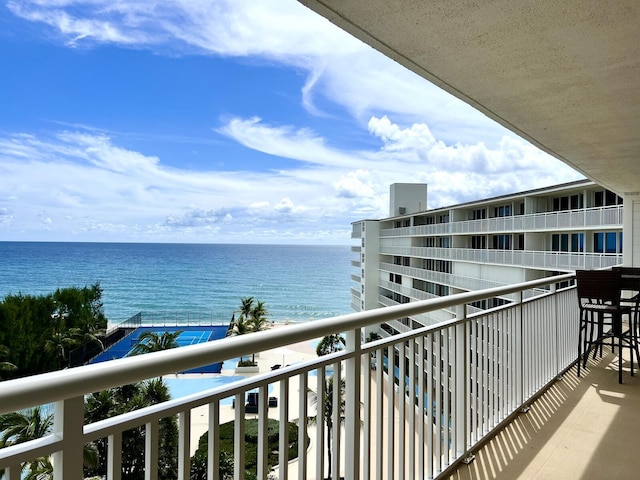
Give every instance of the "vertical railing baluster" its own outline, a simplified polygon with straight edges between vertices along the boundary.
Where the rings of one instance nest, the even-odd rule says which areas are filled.
[[[186,410],[178,414],[179,433],[178,456],[178,480],[189,480],[190,476],[190,448],[191,426],[191,410]]]
[[[219,479],[220,459],[220,440],[219,436],[220,416],[220,401],[216,399],[216,400],[210,403],[208,407],[209,412],[208,427],[208,443],[207,456],[208,460],[207,465],[207,480]]]
[[[395,391],[395,344],[390,344],[388,347],[387,376],[387,409],[388,413],[387,420],[387,477],[388,479],[395,478],[394,473],[394,455],[396,452],[396,448],[391,448],[394,444],[394,439],[395,427],[394,423],[395,415],[394,407]]]
[[[333,364],[333,379],[332,406],[333,410],[331,415],[333,428],[332,435],[332,443],[331,447],[332,453],[332,475],[334,480],[338,480],[341,476],[340,472],[341,460],[341,438],[342,420],[343,422],[341,403],[344,399],[342,397],[342,366],[340,362]]]
[[[261,385],[259,389],[258,402],[258,434],[257,457],[257,478],[267,478],[269,473],[268,462],[268,448],[269,444],[268,433],[268,385]]]
[[[469,399],[468,392],[468,375],[467,370],[468,366],[467,337],[466,331],[467,331],[468,322],[464,321],[459,323],[455,326],[454,357],[453,383],[455,386],[454,397],[455,405],[453,409],[454,415],[452,421],[453,426],[455,429],[455,456],[459,457],[465,454],[468,444],[467,438],[468,426],[468,403]],[[456,316],[457,320],[466,320],[467,311],[466,304],[461,304],[456,309]]]
[[[107,457],[107,480],[121,480],[122,474],[122,432],[118,431],[108,436]]]
[[[427,437],[427,478],[432,479],[434,475],[435,454],[433,445],[434,429],[434,408],[435,404],[434,379],[434,351],[435,347],[434,342],[434,332],[429,332],[426,337],[427,343],[427,359],[425,372],[427,372],[427,403],[426,407]]]
[[[81,396],[66,399],[54,403],[54,416],[53,431],[54,435],[62,438],[62,446],[60,450],[53,455],[54,479],[82,480],[83,476],[83,454],[84,442],[83,438],[84,416],[84,398]]]
[[[398,343],[399,355],[398,393],[397,396],[398,400],[397,407],[398,429],[394,445],[398,445],[398,451],[399,455],[398,462],[398,478],[406,478],[405,470],[406,456],[406,447],[405,445],[406,439],[406,354],[405,341]]]
[[[524,357],[523,350],[525,343],[523,336],[524,334],[523,321],[524,323],[522,308],[522,292],[516,292],[516,308],[515,312],[516,324],[515,336],[516,342],[515,348],[516,370],[515,368],[517,389],[516,398],[516,405],[522,405],[524,398],[524,388],[523,384],[524,378]]]
[[[324,428],[325,422],[325,392],[326,372],[324,367],[319,367],[317,371],[316,410],[316,442],[317,446],[316,451],[316,479],[324,479],[325,453],[325,432]]]
[[[436,474],[442,472],[442,417],[443,413],[442,404],[443,393],[442,388],[443,367],[442,362],[442,331],[438,330],[435,334],[434,351],[435,355],[434,362],[435,366],[434,377],[436,391],[434,400],[436,405],[435,412],[435,439],[434,437],[436,463],[435,468]]]
[[[468,321],[470,332],[470,338],[468,339],[470,347],[470,356],[469,393],[470,397],[469,401],[470,405],[469,409],[468,430],[470,433],[469,443],[473,444],[477,441],[478,419],[478,338],[478,319],[472,319]],[[468,448],[467,444],[464,448]]]
[[[417,442],[418,448],[417,469],[417,478],[425,478],[425,397],[426,393],[425,382],[425,377],[427,373],[425,366],[425,352],[424,337],[420,336],[416,338],[417,348],[417,370],[418,400],[417,413],[418,423]]]
[[[235,395],[235,410],[234,433],[234,480],[244,480],[245,476],[245,409],[245,393],[244,391]]]
[[[371,352],[361,356],[363,372],[363,420],[362,424],[363,438],[363,442],[361,446],[362,464],[362,478],[368,480],[372,479],[371,472],[372,450],[373,449],[372,434],[373,430],[372,423],[372,410],[371,406],[373,394],[372,390],[373,360]]]
[[[443,469],[449,466],[451,457],[450,438],[451,415],[450,388],[451,390],[450,374],[449,355],[453,339],[451,334],[452,329],[448,328],[443,330],[443,336],[442,338],[444,346],[443,351],[443,387],[442,385],[443,399],[442,417],[443,423],[442,427],[443,463]]]
[[[308,404],[307,400],[308,396],[308,380],[307,373],[305,371],[299,375],[299,399],[298,409],[299,413],[298,430],[298,480],[307,480],[307,453],[306,448],[308,408]],[[267,478],[265,477],[259,477],[260,478]]]
[[[159,420],[154,420],[146,423],[145,428],[145,480],[157,480],[158,476],[159,441]]]
[[[416,392],[416,367],[415,344],[415,339],[409,339],[409,359],[408,366],[409,370],[407,373],[409,377],[409,394],[406,400],[408,405],[407,411],[409,423],[409,428],[408,467],[408,479],[415,479],[416,471],[415,455],[416,443]]]
[[[288,461],[289,439],[288,431],[289,413],[289,378],[285,378],[280,381],[280,386],[279,421],[279,480],[288,480]]]
[[[360,445],[361,402],[360,401],[362,376],[361,375],[361,330],[357,329],[346,332],[346,350],[353,352],[353,356],[345,361],[345,410],[346,414],[345,423],[345,448],[348,453],[345,457],[345,478],[348,480],[358,480],[359,478],[361,456]]]
[[[384,450],[383,446],[384,434],[383,414],[384,410],[384,353],[385,349],[379,348],[376,354],[376,424],[375,428],[376,450],[375,473],[375,480],[381,480],[383,477],[384,456],[383,454]],[[394,454],[387,450],[386,455]]]

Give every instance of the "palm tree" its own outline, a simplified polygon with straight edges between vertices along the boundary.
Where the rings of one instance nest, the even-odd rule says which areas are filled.
[[[332,334],[322,338],[316,348],[316,352],[318,356],[322,356],[339,351],[343,350],[346,344],[346,342],[343,336],[339,334]]]
[[[78,328],[65,329],[63,324],[60,328],[58,331],[54,331],[46,341],[44,347],[45,352],[56,355],[59,369],[64,368],[67,360],[69,351],[82,343],[82,331]]]
[[[10,362],[5,360],[0,361],[0,372],[7,372],[17,370],[17,366]],[[0,345],[0,359],[4,358],[4,359],[8,358],[9,352],[9,348],[3,345]],[[2,378],[0,375],[0,379]]]
[[[326,440],[328,460],[327,464],[328,468],[328,473],[327,478],[332,478],[332,438],[333,428],[335,427],[333,415],[334,411],[334,376],[332,375],[325,379],[323,384],[324,390],[320,396],[317,392],[310,391],[310,400],[312,405],[317,407],[320,400],[319,396],[323,398],[324,411],[323,420],[326,427]],[[339,379],[339,419],[340,425],[345,421],[345,379]],[[318,420],[317,415],[314,417],[309,417],[308,422],[317,424]]]
[[[136,344],[130,354],[133,355],[137,355],[155,352],[175,348],[179,346],[177,339],[183,330],[172,332],[166,331],[159,334],[158,332],[148,331],[140,335]]]
[[[22,443],[39,438],[43,437],[51,432],[53,424],[53,414],[45,414],[41,406],[38,406],[26,411],[16,412],[12,412],[0,415],[0,447],[8,446]],[[44,474],[43,469],[47,463],[51,466],[47,458],[38,458],[30,462],[24,464],[23,467],[29,470],[29,475],[36,472]],[[51,478],[45,476],[41,478]],[[50,472],[52,475],[52,468]]]
[[[263,301],[257,301],[254,305],[254,297],[242,297],[240,307],[236,312],[240,315],[236,318],[234,313],[229,328],[227,332],[227,336],[236,336],[264,330],[268,327],[268,319],[267,321],[268,312]],[[252,362],[255,366],[255,352],[252,357]],[[239,360],[243,363],[243,357]]]

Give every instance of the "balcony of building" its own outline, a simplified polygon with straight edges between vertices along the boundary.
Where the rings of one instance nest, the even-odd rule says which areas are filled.
[[[562,252],[529,250],[472,249],[468,248],[422,247],[398,246],[380,246],[380,253],[386,255],[404,256],[452,261],[460,261],[499,265],[516,265],[527,268],[534,268],[555,271],[572,271],[576,269],[596,269],[609,268],[623,263],[623,253]]]
[[[555,450],[575,453],[565,446],[579,444],[578,457],[563,462],[580,462],[582,445],[580,429],[604,435],[601,446],[584,447],[584,452],[608,449],[607,439],[624,435],[616,430],[625,417],[621,410],[637,381],[626,373],[622,386],[608,381],[607,363],[614,359],[610,354],[592,365],[587,376],[578,381],[570,368],[575,359],[578,312],[574,287],[556,288],[572,278],[571,274],[557,277],[372,310],[156,353],[4,382],[0,391],[0,414],[49,403],[55,414],[54,432],[45,438],[0,449],[0,466],[7,480],[20,478],[21,465],[37,457],[52,456],[56,479],[81,480],[83,444],[106,438],[108,449],[107,479],[121,479],[123,433],[137,427],[145,439],[145,478],[157,478],[159,419],[177,416],[179,429],[178,479],[189,478],[190,462],[199,434],[209,431],[208,468],[213,479],[219,467],[220,447],[217,434],[221,423],[233,418],[236,438],[244,438],[247,418],[258,423],[258,478],[268,478],[267,458],[273,453],[278,460],[271,473],[276,478],[323,478],[328,469],[327,438],[317,424],[303,419],[324,415],[327,378],[344,379],[344,396],[334,389],[331,399],[345,408],[332,410],[333,425],[342,425],[332,431],[332,472],[346,478],[448,478],[452,475],[485,478],[485,470],[529,472],[528,468],[543,467],[549,463],[543,457],[527,459],[533,449],[551,457]],[[344,332],[348,343],[343,351],[250,376],[242,380],[87,425],[83,421],[83,398],[90,393],[257,352],[289,351],[292,347],[337,332]],[[366,342],[367,333],[385,322],[404,324],[405,319],[443,310],[455,311],[457,316],[449,321]],[[482,299],[515,294],[520,297],[517,301],[492,310],[478,311],[467,306]],[[274,452],[267,449],[267,420],[280,419],[280,447]],[[289,461],[289,421],[295,423],[296,438],[308,439],[296,458]],[[552,425],[571,417],[573,434],[557,433],[565,443],[553,443]],[[235,466],[245,466],[245,444],[239,440],[234,447]],[[583,405],[592,405],[598,398],[602,404],[602,413],[593,416]],[[256,392],[257,405],[244,405],[248,393]],[[536,289],[547,293],[524,299],[524,292]],[[244,479],[244,468],[236,467],[234,478]],[[311,402],[311,391],[320,392],[320,402]],[[614,412],[609,421],[602,417],[607,409]],[[476,462],[458,467],[475,454]],[[275,408],[268,403],[273,396],[279,401]],[[521,412],[524,406],[534,406],[526,415]],[[233,398],[236,407],[230,411],[228,404]],[[533,443],[534,429],[541,433]]]
[[[381,237],[444,235],[451,234],[480,234],[510,232],[517,233],[544,231],[559,231],[595,228],[621,228],[623,223],[623,205],[590,208],[568,211],[558,211],[519,215],[515,215],[475,220],[457,221],[439,224],[422,225],[407,227],[382,229],[380,233]]]

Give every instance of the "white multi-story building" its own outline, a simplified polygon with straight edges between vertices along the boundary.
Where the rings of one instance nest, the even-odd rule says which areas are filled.
[[[463,292],[501,286],[533,280],[581,268],[601,268],[622,264],[622,198],[587,179],[565,184],[465,203],[443,208],[427,210],[427,184],[392,184],[390,190],[390,217],[377,220],[363,220],[353,223],[352,237],[359,243],[351,249],[358,256],[351,263],[357,269],[353,274],[352,309],[360,311]],[[443,310],[435,314],[393,321],[382,326],[383,330],[391,334],[453,318],[454,313]],[[498,297],[468,306],[472,309],[487,309],[509,302],[510,297]]]

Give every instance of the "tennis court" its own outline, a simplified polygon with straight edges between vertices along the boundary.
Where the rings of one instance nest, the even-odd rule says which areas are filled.
[[[201,326],[155,327],[151,326],[149,327],[140,327],[135,330],[97,356],[89,363],[98,363],[104,361],[125,357],[130,355],[133,349],[138,343],[141,336],[149,332],[156,333],[159,337],[166,332],[170,333],[181,332],[176,339],[178,348],[193,345],[223,338],[226,334],[227,330],[227,326]],[[178,373],[220,373],[223,364],[219,362],[214,364],[201,367],[183,372],[175,372]]]

